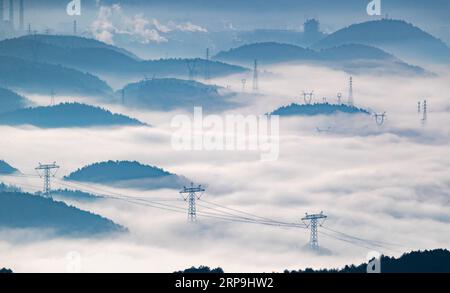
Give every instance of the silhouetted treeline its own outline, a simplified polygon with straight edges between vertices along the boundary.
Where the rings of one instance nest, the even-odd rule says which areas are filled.
[[[194,267],[189,268],[182,271],[178,271],[174,273],[224,273],[223,269],[219,267],[217,268],[211,269],[210,267],[206,266],[199,266],[198,268]]]
[[[399,258],[383,256],[381,258],[381,272],[384,273],[450,273],[450,251],[443,249],[434,249],[436,250],[415,251],[404,254]],[[348,265],[341,269],[320,269],[316,270],[309,268],[305,269],[305,270],[291,271],[286,270],[285,273],[367,273],[367,263],[362,264],[357,266],[353,265]]]
[[[12,273],[14,272],[10,269],[2,268],[1,270],[0,268],[0,273]]]

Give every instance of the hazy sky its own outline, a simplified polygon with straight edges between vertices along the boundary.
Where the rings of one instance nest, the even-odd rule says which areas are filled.
[[[125,11],[131,15],[139,13],[150,19],[155,18],[164,21],[191,21],[212,30],[222,30],[231,23],[238,29],[271,28],[282,28],[301,29],[301,26],[306,18],[315,17],[319,18],[325,31],[331,32],[355,22],[361,22],[375,19],[366,14],[366,5],[370,2],[366,0],[328,1],[322,0],[309,1],[301,0],[267,0],[263,1],[255,0],[193,0],[189,1],[175,0],[139,1],[101,0],[82,0],[83,8],[83,17],[78,17],[80,27],[88,27],[94,19],[101,5],[121,4]],[[383,0],[382,5],[382,14],[392,18],[401,19],[411,22],[420,27],[449,42],[450,38],[450,21],[448,17],[448,11],[450,11],[450,2],[443,0],[432,1],[418,0]],[[34,27],[52,27],[59,25],[58,29],[65,27],[70,30],[73,18],[65,15],[65,7],[69,0],[47,0],[45,1],[28,1],[27,5],[28,9],[26,14],[27,22],[31,22]]]

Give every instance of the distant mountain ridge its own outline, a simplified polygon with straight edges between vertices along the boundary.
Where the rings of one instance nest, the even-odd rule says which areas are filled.
[[[126,105],[132,107],[143,107],[156,110],[192,109],[196,106],[201,106],[209,110],[216,110],[235,106],[235,103],[230,100],[235,94],[226,91],[226,90],[214,85],[203,84],[199,82],[172,78],[167,78],[159,79],[155,78],[129,84],[116,93],[116,98],[120,99],[121,95],[124,94]]]
[[[215,59],[238,64],[250,64],[256,59],[261,64],[267,65],[281,63],[307,63],[320,64],[328,66],[339,66],[348,71],[357,69],[366,70],[380,69],[385,71],[390,70],[396,72],[402,72],[418,74],[424,74],[425,72],[422,68],[410,65],[404,62],[393,55],[375,47],[361,44],[352,43],[315,50],[294,45],[271,42],[247,44],[246,45],[226,51],[220,52],[213,58]]]
[[[104,76],[119,75],[123,77],[140,77],[144,76],[171,77],[186,77],[189,75],[187,62],[193,63],[194,74],[204,76],[206,69],[211,77],[227,75],[246,71],[246,69],[241,67],[220,62],[202,59],[175,59],[143,60],[126,50],[91,39],[72,36],[68,36],[36,35],[37,36],[27,36],[0,41],[0,55],[24,59],[33,62],[38,62],[64,66],[82,71],[87,71],[94,74]]]
[[[0,124],[13,126],[24,125],[31,125],[43,128],[59,128],[105,126],[143,126],[145,124],[137,120],[121,114],[114,114],[107,110],[101,108],[79,103],[64,103],[53,106],[29,108],[21,109],[11,112],[0,114]]]
[[[163,188],[178,188],[187,183],[187,179],[154,166],[144,165],[136,161],[108,161],[106,162],[101,162],[88,165],[77,170],[64,177],[65,180],[71,181],[88,182],[102,184],[109,184],[126,187],[156,189]]]
[[[30,92],[49,95],[52,89],[59,94],[84,94],[96,96],[106,96],[112,93],[112,90],[108,84],[92,74],[86,73],[59,65],[43,63],[37,63],[29,60],[8,56],[0,56],[0,86],[7,87],[11,89],[17,88],[27,92]]]
[[[45,230],[54,235],[89,236],[100,234],[125,232],[126,229],[110,220],[100,216],[68,206],[64,203],[55,201],[50,198],[46,198],[34,195],[22,193],[0,192],[0,226],[4,228],[15,229],[34,229]]]
[[[387,19],[383,19],[354,24],[339,30],[327,36],[313,45],[312,48],[317,49],[329,48],[349,44],[360,44],[378,47],[406,60],[423,59],[427,61],[440,62],[450,62],[450,48],[441,40],[436,38],[430,34],[415,26],[402,20]]]

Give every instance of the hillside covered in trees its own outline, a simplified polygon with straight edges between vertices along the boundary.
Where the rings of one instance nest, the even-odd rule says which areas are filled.
[[[144,188],[156,189],[161,188],[178,188],[188,183],[187,179],[181,176],[176,175],[155,166],[145,165],[135,161],[109,161],[105,162],[95,163],[77,170],[64,177],[64,180],[96,183],[103,184],[111,184],[125,187]]]
[[[204,84],[199,82],[172,78],[166,78],[162,79],[149,79],[134,83],[129,84],[115,94],[118,100],[124,94],[127,107],[142,107],[150,109],[166,111],[176,109],[187,109],[191,110],[196,106],[201,106],[209,110],[216,110],[230,107],[236,104],[229,100],[234,95],[217,86]]]
[[[52,235],[90,236],[100,234],[119,232],[124,232],[126,229],[110,220],[95,214],[75,208],[49,198],[24,193],[4,192],[0,192],[0,227],[12,229],[38,229],[41,231],[46,231]]]
[[[206,68],[211,77],[215,77],[244,72],[248,69],[239,66],[231,65],[221,62],[202,59],[185,59],[181,58],[150,60],[144,60],[124,49],[92,39],[74,36],[50,35],[32,35],[0,41],[0,55],[18,58],[32,62],[38,62],[56,65],[61,65],[66,67],[89,72],[100,76],[105,75],[117,75],[123,77],[141,77],[144,75],[162,77],[174,77],[187,78],[189,75],[187,63],[192,63],[193,74],[204,76]]]
[[[354,114],[363,114],[368,115],[369,113],[367,110],[353,106],[342,104],[317,103],[313,104],[296,104],[294,103],[287,106],[280,107],[271,113],[269,115],[290,116],[303,116],[326,115],[331,115],[339,113]]]
[[[46,128],[86,127],[101,126],[105,127],[110,126],[143,126],[145,124],[137,120],[121,114],[115,114],[102,108],[78,103],[65,103],[52,106],[20,109],[12,112],[6,113],[0,115],[0,124],[13,126],[22,125],[32,125],[37,127]]]

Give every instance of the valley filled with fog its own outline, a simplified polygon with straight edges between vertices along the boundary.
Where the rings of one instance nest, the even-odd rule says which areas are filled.
[[[70,272],[71,255],[78,255],[81,272],[171,272],[194,266],[220,267],[229,272],[278,272],[308,268],[336,268],[364,262],[370,250],[397,257],[408,251],[450,247],[450,73],[449,69],[450,49],[438,38],[429,40],[436,53],[427,60],[420,49],[398,57],[394,52],[403,52],[402,43],[376,44],[366,40],[357,46],[341,38],[338,43],[331,32],[321,32],[311,44],[295,42],[288,46],[273,45],[273,40],[250,42],[249,29],[239,31],[231,26],[226,30],[233,38],[208,29],[208,24],[184,18],[173,21],[157,22],[131,8],[106,4],[89,7],[86,17],[90,24],[83,36],[64,39],[62,35],[31,34],[0,39],[0,59],[4,61],[0,73],[0,145],[0,178],[0,196],[17,193],[46,198],[51,221],[66,217],[53,210],[60,201],[83,228],[71,230],[72,218],[66,218],[68,227],[43,221],[36,224],[0,223],[0,267],[12,268],[16,272]],[[174,118],[180,115],[194,119],[194,107],[202,107],[205,113],[223,121],[230,115],[269,117],[274,111],[299,109],[307,114],[280,115],[276,149],[242,150],[177,150],[174,146]],[[207,189],[197,201],[197,222],[188,222],[188,204],[179,191],[191,182]],[[301,220],[306,214],[322,212],[328,217],[318,229],[320,251],[309,249],[310,229]],[[51,193],[42,194],[43,178],[35,169],[39,164],[54,163],[60,167],[51,179]],[[389,25],[422,35],[409,24],[381,18],[375,25]],[[191,55],[200,44],[205,48],[213,42],[212,53],[205,58]],[[263,152],[276,151],[275,160],[261,160]],[[222,129],[204,127],[209,135],[223,135]],[[0,208],[6,220],[20,217]],[[313,91],[312,101],[306,101],[303,94]],[[187,46],[184,55],[178,53],[183,43]],[[334,113],[321,112],[322,106],[330,108]],[[330,27],[344,26],[335,20]],[[37,55],[31,49],[40,43]],[[140,171],[148,175],[132,177]],[[259,55],[256,67],[252,58]]]

